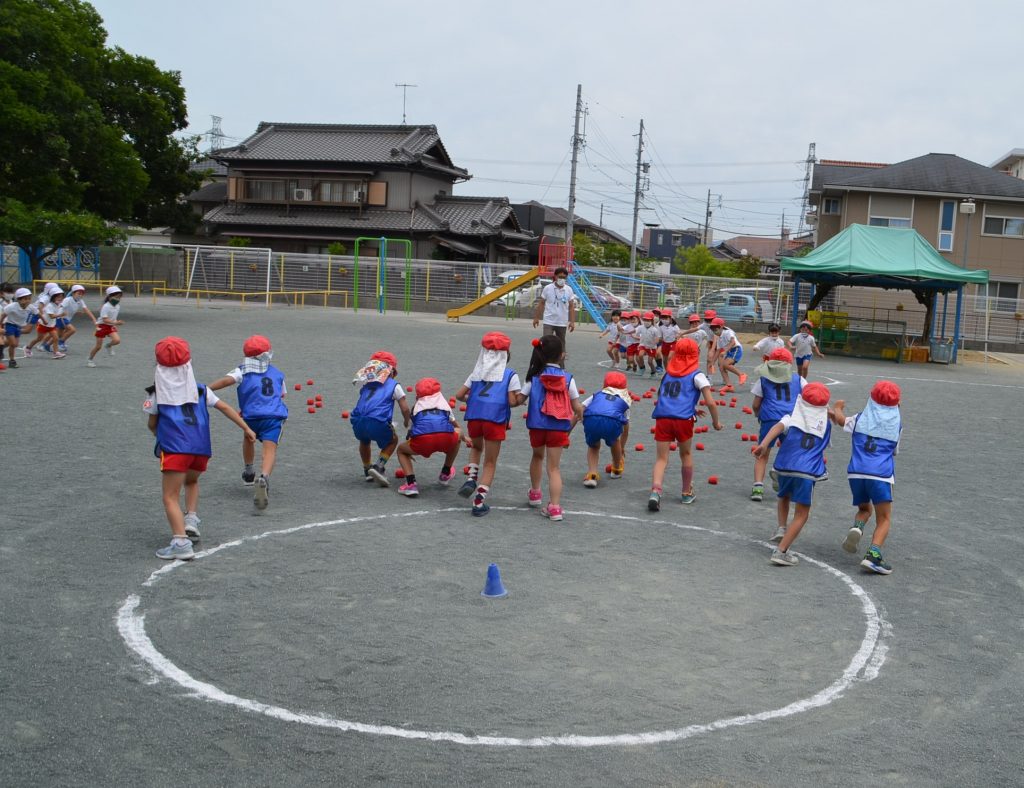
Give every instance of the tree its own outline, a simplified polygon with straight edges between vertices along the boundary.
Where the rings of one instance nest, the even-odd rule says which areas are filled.
[[[761,266],[761,259],[753,256],[745,255],[736,261],[719,260],[715,258],[705,245],[698,245],[691,247],[680,247],[676,253],[675,263],[686,275],[728,278],[755,279],[759,276]]]
[[[179,196],[198,187],[201,176],[189,172],[189,164],[197,158],[195,138],[180,139],[174,135],[187,126],[185,95],[178,72],[161,71],[152,60],[106,46],[106,33],[96,9],[81,0],[3,0],[0,9],[0,239],[18,245],[29,255],[34,276],[39,278],[41,259],[61,245],[98,243],[114,235],[105,222],[130,221],[148,226],[170,225],[183,229],[197,221]]]

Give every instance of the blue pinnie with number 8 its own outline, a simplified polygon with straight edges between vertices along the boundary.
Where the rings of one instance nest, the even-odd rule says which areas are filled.
[[[247,486],[255,485],[254,505],[260,511],[269,505],[269,480],[276,461],[276,452],[288,414],[288,408],[284,401],[285,391],[285,375],[270,363],[273,353],[270,341],[262,335],[252,335],[243,343],[244,361],[224,377],[210,384],[210,389],[215,391],[231,385],[237,385],[239,410],[246,424],[252,429],[262,446],[261,470],[258,477],[254,469],[255,445],[245,440],[242,447],[243,461],[242,481]]]

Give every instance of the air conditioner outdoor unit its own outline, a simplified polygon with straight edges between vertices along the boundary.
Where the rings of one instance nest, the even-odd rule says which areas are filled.
[[[297,188],[293,190],[293,201],[312,201],[312,189],[305,189]]]

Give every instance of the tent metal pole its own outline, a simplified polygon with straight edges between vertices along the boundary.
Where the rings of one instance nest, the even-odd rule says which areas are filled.
[[[801,285],[799,277],[794,275],[793,281],[794,289],[791,323],[791,332],[795,334],[797,330],[800,294],[800,287]]]
[[[946,338],[946,325],[948,310],[948,291],[943,292],[943,310],[941,326],[941,337],[944,341]]]
[[[952,359],[953,364],[957,362],[958,352],[958,348],[960,341],[960,335],[963,287],[962,285],[957,288],[956,310],[955,313],[954,336]]]
[[[930,340],[935,341],[935,331],[937,320],[937,299],[938,293],[933,291],[931,302],[931,322],[929,334]]]

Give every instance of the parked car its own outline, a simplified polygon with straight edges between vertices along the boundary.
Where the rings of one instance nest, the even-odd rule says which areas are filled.
[[[627,310],[632,309],[632,303],[628,297],[615,294],[601,286],[591,285],[592,300],[597,307],[603,311],[609,311],[615,309]]]
[[[496,299],[493,303],[503,306],[514,306],[529,307],[533,306],[542,288],[552,280],[538,278],[519,288]],[[489,282],[488,286],[484,289],[483,294],[488,294],[508,283],[526,274],[525,270],[511,270],[503,272]]]
[[[771,320],[774,314],[772,299],[775,291],[767,287],[739,287],[723,289],[707,293],[698,303],[691,302],[684,305],[677,310],[675,315],[677,322],[685,321],[693,312],[700,314],[708,309],[712,309],[727,322],[763,322]]]

